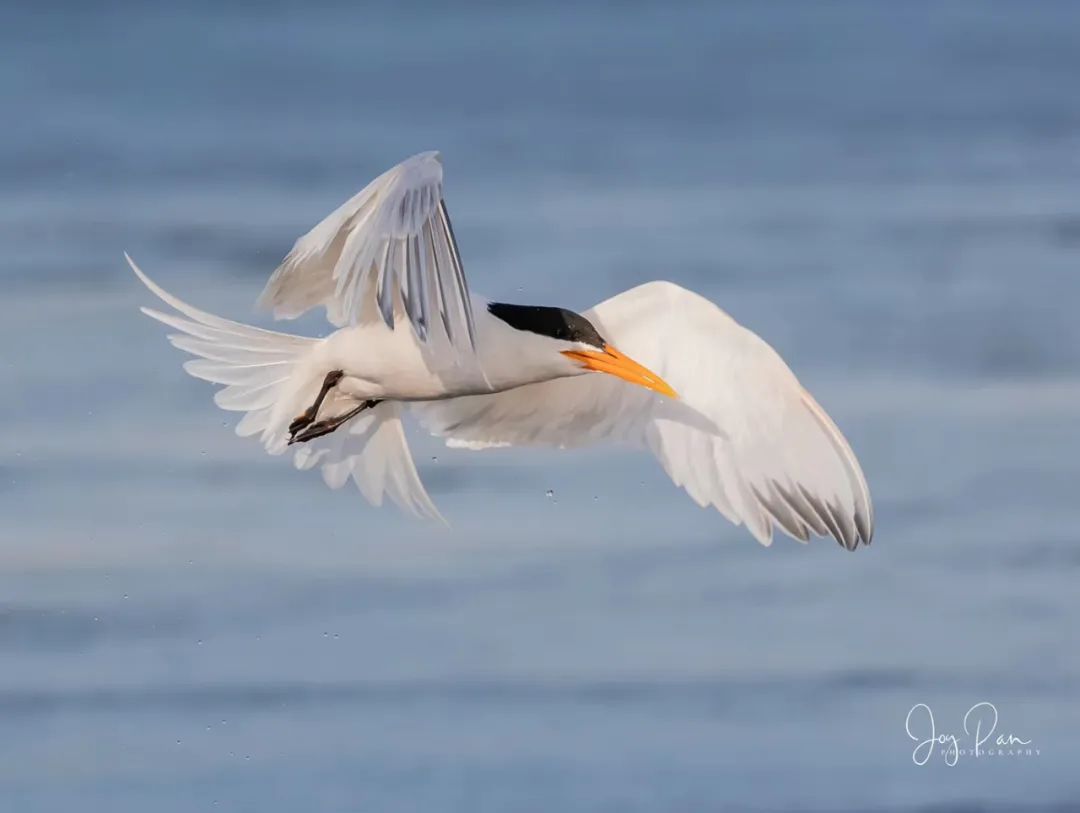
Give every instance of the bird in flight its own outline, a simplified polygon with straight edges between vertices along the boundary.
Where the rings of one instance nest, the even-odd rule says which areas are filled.
[[[874,510],[858,460],[838,428],[771,347],[708,300],[671,282],[655,281],[621,292],[581,314],[559,307],[521,305],[490,301],[470,293],[444,197],[442,161],[437,151],[416,155],[384,173],[299,239],[271,277],[259,302],[285,320],[322,305],[336,331],[320,339],[264,330],[205,313],[164,291],[126,257],[136,275],[170,310],[141,310],[174,330],[172,344],[196,357],[183,365],[190,375],[224,386],[213,399],[220,408],[246,413],[235,429],[240,436],[257,435],[271,455],[294,449],[297,469],[319,468],[331,489],[351,481],[372,504],[381,505],[385,496],[417,516],[442,519],[422,484],[408,448],[401,418],[406,410],[449,446],[476,449],[507,446],[573,447],[609,440],[651,450],[669,476],[701,506],[711,506],[767,546],[776,528],[802,542],[812,535],[831,536],[850,551],[872,540]]]

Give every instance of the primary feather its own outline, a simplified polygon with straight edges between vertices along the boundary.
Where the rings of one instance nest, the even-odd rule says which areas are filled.
[[[382,174],[298,240],[270,279],[259,300],[279,318],[294,318],[314,306],[325,305],[329,321],[338,327],[381,318],[391,329],[402,315],[425,343],[440,326],[452,348],[471,350],[475,345],[475,328],[468,287],[448,211],[443,198],[443,170],[438,152],[426,152],[412,157]]]

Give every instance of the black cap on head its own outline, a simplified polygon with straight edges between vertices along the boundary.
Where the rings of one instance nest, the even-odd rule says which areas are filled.
[[[539,306],[526,306],[501,303],[490,303],[487,308],[489,312],[515,329],[531,332],[564,341],[584,343],[602,350],[606,343],[589,321],[575,312],[562,308]]]

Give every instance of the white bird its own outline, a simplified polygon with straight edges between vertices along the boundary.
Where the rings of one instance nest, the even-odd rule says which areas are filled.
[[[429,430],[454,447],[543,446],[565,448],[612,439],[651,450],[672,480],[702,506],[711,506],[767,546],[776,528],[803,542],[812,534],[832,536],[849,550],[872,541],[873,513],[869,491],[858,461],[838,428],[767,343],[703,297],[669,282],[651,282],[620,293],[580,315],[564,308],[501,304],[470,295],[443,195],[443,170],[438,152],[414,156],[383,174],[299,239],[270,279],[259,301],[279,317],[291,318],[321,304],[337,330],[322,340],[278,333],[230,321],[192,307],[158,287],[127,257],[138,278],[173,310],[169,313],[143,308],[143,312],[178,331],[169,340],[198,358],[183,365],[191,375],[225,386],[214,395],[219,407],[246,413],[235,429],[240,436],[259,435],[268,453],[279,454],[295,444],[298,469],[321,467],[325,483],[338,489],[351,479],[371,504],[380,505],[386,495],[408,512],[442,520],[418,476],[403,432],[402,415],[406,408]]]

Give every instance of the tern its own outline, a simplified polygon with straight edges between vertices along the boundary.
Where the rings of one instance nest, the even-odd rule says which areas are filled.
[[[651,450],[671,479],[702,507],[709,506],[768,546],[776,529],[804,543],[812,535],[831,536],[849,550],[871,543],[874,521],[870,494],[860,465],[841,432],[771,346],[708,300],[671,282],[654,281],[626,290],[582,313],[555,306],[519,305],[486,300],[470,293],[443,193],[443,166],[438,152],[415,155],[384,173],[299,239],[270,278],[259,301],[278,318],[290,319],[321,305],[336,331],[320,339],[259,329],[204,312],[165,292],[124,255],[138,278],[171,309],[141,311],[178,332],[169,337],[173,345],[197,357],[183,364],[188,374],[222,386],[213,399],[223,409],[246,413],[235,428],[240,436],[258,435],[268,453],[294,450],[297,469],[321,468],[326,485],[338,489],[351,480],[374,506],[389,498],[410,514],[444,521],[424,488],[407,445],[402,419],[406,411],[450,446],[477,449],[510,446],[575,447],[607,440]]]

